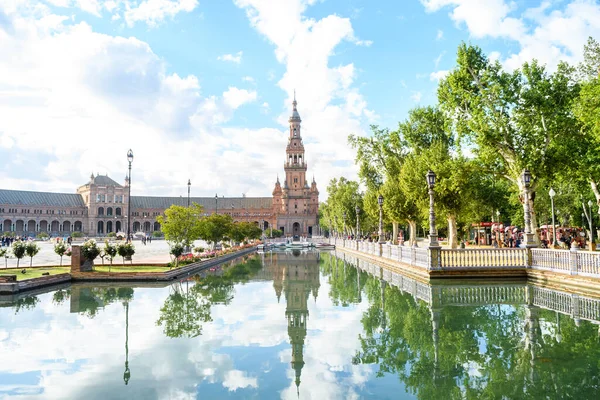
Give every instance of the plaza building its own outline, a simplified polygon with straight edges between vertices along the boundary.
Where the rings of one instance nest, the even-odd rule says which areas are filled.
[[[45,232],[53,236],[66,236],[73,232],[81,232],[87,236],[104,236],[111,232],[127,232],[129,180],[126,176],[122,185],[106,175],[92,175],[89,181],[77,188],[76,193],[58,193],[0,189],[0,233],[9,232],[19,235],[32,236]],[[202,205],[206,216],[214,213],[231,215],[234,221],[253,222],[265,230],[271,228],[282,230],[287,237],[309,237],[317,233],[318,197],[319,193],[314,176],[309,185],[306,174],[308,168],[301,133],[301,119],[297,109],[297,103],[294,97],[292,114],[289,119],[289,134],[284,165],[285,178],[282,186],[278,177],[271,197],[192,197],[190,201]],[[156,218],[173,204],[187,206],[187,197],[135,196],[131,195],[131,231],[149,234],[161,230]]]

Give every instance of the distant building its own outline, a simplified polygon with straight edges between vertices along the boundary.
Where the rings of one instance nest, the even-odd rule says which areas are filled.
[[[0,189],[0,232],[13,232],[19,235],[34,236],[41,232],[46,232],[52,236],[65,236],[74,231],[82,232],[88,236],[103,236],[111,232],[126,232],[128,209],[127,195],[129,182],[127,176],[123,185],[106,176],[92,174],[89,181],[78,188],[75,194]],[[290,127],[284,167],[285,177],[283,188],[277,178],[272,197],[192,197],[190,201],[203,205],[206,215],[216,213],[232,215],[233,220],[253,222],[265,229],[272,227],[283,230],[285,236],[312,236],[317,231],[318,191],[314,177],[309,185],[306,178],[307,166],[301,134],[301,120],[297,110],[297,103],[294,98],[292,115],[289,119]],[[155,219],[173,204],[187,205],[187,197],[131,196],[131,231],[149,233],[160,230],[160,225]]]

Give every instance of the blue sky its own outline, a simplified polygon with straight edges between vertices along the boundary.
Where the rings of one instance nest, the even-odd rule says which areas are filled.
[[[368,135],[370,123],[394,128],[411,107],[435,103],[437,80],[453,67],[456,48],[463,41],[475,43],[510,70],[535,57],[553,69],[561,58],[574,63],[581,59],[583,45],[588,36],[600,37],[600,6],[597,1],[484,0],[404,0],[400,1],[286,0],[10,0],[0,3],[0,164],[5,172],[2,188],[73,192],[93,171],[123,180],[126,170],[125,152],[131,147],[135,155],[133,180],[137,194],[184,194],[188,177],[195,195],[269,195],[278,172],[282,176],[287,122],[294,88],[297,94],[310,175],[314,174],[323,195],[328,181],[337,176],[356,177],[353,151],[346,144],[348,134]]]

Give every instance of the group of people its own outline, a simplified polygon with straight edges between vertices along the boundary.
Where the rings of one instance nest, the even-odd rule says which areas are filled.
[[[146,236],[143,236],[141,240],[143,245],[147,245],[145,244],[150,243],[152,242],[152,237],[148,235],[144,235]]]
[[[2,236],[1,238],[0,247],[10,247],[14,241],[18,241],[26,239],[24,237],[16,236],[10,237],[12,236]]]

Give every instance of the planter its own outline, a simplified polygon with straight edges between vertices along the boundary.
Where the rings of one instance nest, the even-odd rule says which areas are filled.
[[[93,270],[94,263],[93,260],[89,260],[85,259],[81,265],[80,270],[82,272],[89,272]]]

